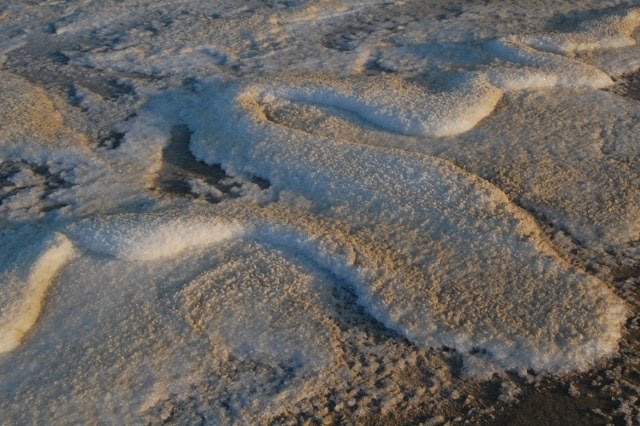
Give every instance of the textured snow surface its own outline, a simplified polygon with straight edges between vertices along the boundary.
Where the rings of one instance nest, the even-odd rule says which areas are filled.
[[[452,136],[466,131],[472,128],[482,119],[490,114],[501,97],[501,92],[481,79],[471,79],[457,83],[454,90],[438,93],[428,93],[423,87],[407,84],[400,80],[368,78],[370,79],[354,79],[327,84],[320,81],[301,81],[299,86],[285,85],[258,85],[247,87],[239,102],[250,102],[258,104],[291,103],[311,104],[354,115],[369,124],[385,130],[406,135],[421,136]]]
[[[41,247],[31,248],[19,254],[18,263],[8,270],[3,271],[2,279],[3,285],[3,296],[0,320],[0,352],[6,352],[15,349],[27,333],[36,322],[42,309],[47,290],[54,280],[57,274],[74,255],[73,246],[69,240],[60,235],[55,235]]]
[[[540,50],[563,54],[569,54],[585,50],[608,49],[618,48],[635,45],[636,41],[631,35],[640,23],[640,9],[631,9],[595,19],[587,20],[578,24],[575,30],[567,32],[555,32],[533,36],[521,37],[524,43]]]
[[[89,251],[130,261],[151,261],[177,255],[186,250],[192,250],[207,246],[243,235],[242,227],[229,224],[222,226],[200,219],[195,218],[167,220],[161,216],[156,218],[151,215],[142,227],[136,217],[121,217],[117,227],[107,227],[100,221],[86,225],[74,227],[71,232],[76,235],[81,244]]]
[[[74,423],[175,423],[248,424],[275,422],[280,416],[336,410],[358,420],[370,415],[409,411],[429,399],[453,399],[456,380],[482,380],[494,374],[570,374],[588,369],[617,354],[631,307],[613,291],[610,276],[592,265],[640,271],[640,104],[632,86],[624,93],[619,82],[640,67],[640,51],[636,41],[640,12],[633,2],[552,2],[514,1],[483,5],[476,2],[381,2],[352,0],[176,2],[129,1],[10,2],[0,7],[0,409],[7,424]],[[499,402],[517,401],[520,391],[504,381]]]
[[[475,347],[485,349],[507,368],[561,370],[563,361],[573,363],[573,368],[585,364],[592,354],[609,352],[625,311],[613,295],[586,278],[566,271],[563,262],[555,257],[530,218],[514,206],[502,192],[487,183],[476,180],[449,163],[426,155],[405,155],[395,152],[369,150],[357,144],[287,132],[269,122],[260,112],[252,90],[230,88],[226,96],[220,87],[213,87],[218,96],[215,104],[206,106],[211,94],[204,92],[205,105],[198,104],[192,113],[194,134],[192,149],[203,160],[266,178],[276,187],[282,187],[327,206],[329,217],[367,229],[366,234],[383,239],[399,261],[417,267],[423,274],[409,278],[413,271],[383,271],[400,275],[389,282],[372,286],[381,296],[364,295],[365,303],[378,319],[419,344],[452,346],[467,351]],[[601,316],[593,330],[604,330],[602,342],[575,340],[575,348],[565,350],[588,316],[595,319]],[[563,308],[564,300],[585,300],[585,317],[579,313],[581,326],[575,328]],[[238,116],[233,122],[214,117]],[[597,306],[601,299],[605,304],[599,315]],[[587,288],[597,290],[592,295],[582,293]],[[236,105],[225,105],[224,98],[232,100]],[[548,345],[535,338],[550,338]],[[539,332],[543,329],[555,329],[556,333]],[[411,247],[410,253],[402,253],[406,247]],[[210,111],[211,115],[202,116],[202,111]]]

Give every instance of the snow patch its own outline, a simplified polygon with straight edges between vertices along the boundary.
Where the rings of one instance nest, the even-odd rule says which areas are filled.
[[[501,65],[492,67],[487,71],[488,79],[492,84],[505,90],[535,90],[559,87],[591,87],[596,89],[609,86],[614,83],[609,76],[597,68],[573,59],[551,53],[538,51],[509,38],[505,38],[488,43],[488,50],[497,58],[508,62]]]
[[[26,42],[25,43],[24,37],[18,37],[1,42],[0,43],[0,65],[2,65],[6,62],[8,54],[12,51],[20,48],[24,46]]]
[[[407,135],[440,137],[457,135],[471,129],[481,120],[491,113],[502,96],[502,92],[491,86],[483,78],[469,78],[462,81],[449,91],[437,93],[429,93],[425,88],[398,79],[388,78],[370,78],[335,82],[298,79],[298,84],[288,85],[279,84],[255,85],[247,87],[239,99],[240,103],[249,104],[254,101],[259,104],[286,101],[311,104],[343,110],[356,116],[369,123],[386,130]]]
[[[145,216],[147,221],[143,224],[132,215],[120,217],[118,226],[113,226],[106,222],[98,219],[72,226],[70,231],[83,247],[93,252],[111,256],[128,261],[151,261],[174,256],[186,250],[197,249],[232,239],[239,238],[244,234],[244,227],[235,223],[224,223],[214,222],[198,217],[189,219],[177,217]]]
[[[318,238],[301,233],[291,238],[299,251],[314,259],[332,259],[321,263],[336,273],[351,275],[362,304],[377,319],[419,345],[454,347],[465,353],[475,348],[484,349],[493,363],[501,368],[523,370],[530,368],[555,372],[586,368],[597,358],[615,351],[625,313],[622,303],[604,284],[573,269],[557,256],[542,236],[534,221],[513,205],[503,193],[488,183],[468,175],[448,162],[421,154],[374,149],[344,140],[335,140],[292,130],[269,121],[262,111],[260,102],[279,102],[278,98],[261,94],[277,92],[282,83],[275,83],[273,92],[254,83],[217,85],[202,91],[190,114],[189,127],[194,130],[190,148],[195,156],[209,163],[221,163],[223,167],[266,178],[277,188],[293,192],[314,202],[314,210],[367,232],[368,238],[381,240],[370,245],[388,247],[396,256],[381,268],[378,262],[387,255],[356,249],[359,268],[345,267],[344,259],[337,262],[329,253],[341,253],[342,249],[315,251]],[[336,242],[339,248],[350,238]],[[575,308],[566,311],[568,302]]]
[[[24,259],[33,258],[33,253],[38,252],[33,263],[19,266],[9,272],[5,272],[1,275],[0,283],[3,290],[0,294],[2,296],[0,314],[0,353],[11,351],[18,347],[26,335],[36,322],[42,310],[45,297],[47,291],[60,271],[76,254],[72,242],[60,233],[36,247],[31,248],[31,253],[27,250],[20,256]],[[20,279],[23,267],[27,268],[28,272],[25,279]]]
[[[601,49],[613,49],[635,45],[636,41],[631,34],[640,24],[640,9],[632,8],[615,14],[593,19],[579,23],[576,30],[572,32],[562,33],[557,32],[548,34],[542,34],[531,36],[513,36],[526,44],[536,49],[566,55],[581,51]]]

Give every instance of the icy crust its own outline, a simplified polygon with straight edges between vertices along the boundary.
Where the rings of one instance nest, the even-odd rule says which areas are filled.
[[[106,227],[103,220],[88,221],[81,226],[73,225],[69,230],[78,242],[86,249],[92,252],[115,257],[127,261],[150,261],[175,256],[186,250],[194,250],[227,240],[241,237],[244,231],[239,225],[229,224],[219,225],[206,218],[192,218],[186,219],[177,217],[170,219],[165,217],[146,215],[147,225],[141,227],[138,215],[119,215],[119,222],[117,227],[111,226]]]
[[[23,340],[12,357],[4,358],[0,370],[7,383],[21,383],[17,392],[3,387],[0,405],[11,422],[38,422],[44,418],[73,423],[113,419],[115,409],[123,422],[138,422],[150,409],[173,396],[191,395],[194,387],[214,376],[208,390],[209,417],[224,423],[252,423],[322,389],[325,380],[332,376],[331,368],[340,364],[342,331],[335,321],[339,310],[351,309],[334,293],[341,285],[330,272],[318,266],[315,261],[278,244],[278,238],[263,238],[257,230],[260,220],[246,206],[215,213],[209,209],[195,211],[189,207],[150,214],[115,215],[78,222],[63,230],[72,238],[82,237],[77,257],[64,268],[44,309],[46,317],[29,340]],[[184,232],[176,223],[181,220],[197,224],[203,234],[244,226],[254,234],[214,241],[205,246],[193,244],[185,248],[178,246],[161,258],[137,260],[149,253],[136,240],[160,229],[174,228],[173,242]],[[105,233],[122,246],[138,247],[139,252],[129,251],[133,259],[106,255],[100,245]],[[35,260],[34,271],[41,271],[57,251]],[[34,410],[11,410],[16,401],[29,404]],[[31,392],[32,386],[38,386],[38,392]]]
[[[21,250],[16,263],[3,270],[0,279],[0,353],[8,352],[18,347],[24,338],[34,325],[40,315],[48,288],[52,285],[59,272],[75,255],[73,244],[64,235],[58,234],[30,247]]]
[[[307,133],[319,138],[341,139],[371,146],[437,155],[450,160],[468,172],[489,180],[520,205],[566,232],[582,244],[594,248],[604,245],[624,247],[640,237],[640,198],[636,168],[639,152],[635,142],[640,111],[636,102],[604,91],[558,89],[526,93],[506,92],[501,101],[502,107],[480,125],[454,138],[407,137],[372,125],[354,114],[312,103],[274,100],[260,104],[268,121],[290,130]]]
[[[5,149],[9,146],[20,144],[25,150],[24,144],[28,147],[39,145],[49,148],[67,148],[72,147],[81,151],[86,141],[84,137],[65,126],[62,115],[45,89],[36,86],[19,77],[7,72],[0,71],[0,91],[3,95],[0,107],[0,121],[4,124],[0,129],[0,147]]]
[[[367,31],[357,26],[344,34],[346,44],[353,35],[353,46],[309,50],[309,45],[327,43],[319,34],[327,30],[322,22],[328,17],[349,21],[349,15],[357,15],[359,7],[354,5],[338,7],[331,2],[320,7],[324,12],[336,7],[335,16],[317,12],[318,6],[298,5],[304,18],[296,17],[297,13],[291,11],[269,17],[236,17],[204,24],[195,20],[193,31],[186,31],[183,23],[165,28],[150,40],[149,35],[131,30],[117,50],[80,55],[72,60],[80,65],[160,76],[179,76],[238,75],[238,70],[246,76],[278,75],[295,69],[299,73],[324,71],[343,76],[376,72],[393,72],[409,75],[478,71],[500,86],[509,89],[535,89],[557,87],[604,87],[613,83],[604,72],[576,55],[581,53],[616,49],[636,45],[632,33],[638,22],[638,9],[631,8],[620,11],[606,11],[575,24],[578,28],[571,32],[535,33],[531,35],[494,31],[495,36],[483,37],[451,43],[438,40],[422,41],[431,31],[401,30],[387,41],[383,36],[388,28],[358,40],[359,30]],[[304,22],[311,30],[302,37],[298,22]],[[297,43],[297,39],[314,40],[306,44]],[[209,32],[219,32],[223,37],[211,37]],[[466,23],[472,27],[479,24],[474,20]],[[250,36],[237,30],[246,27]],[[253,37],[253,44],[247,42],[247,37]],[[459,33],[468,33],[463,27]],[[246,47],[238,50],[238,44]],[[526,64],[521,63],[526,56]]]
[[[579,55],[581,60],[589,63],[606,73],[612,77],[617,78],[640,69],[640,46],[635,45],[612,50],[606,50],[588,51],[584,52]]]
[[[335,358],[340,352],[336,338],[340,331],[331,318],[336,302],[331,295],[333,278],[319,270],[313,263],[296,257],[295,253],[253,242],[244,245],[234,254],[234,258],[216,268],[207,271],[189,282],[179,295],[184,300],[189,320],[193,327],[207,336],[220,358],[233,357],[244,359],[256,359],[265,358],[275,363],[286,363],[297,369],[304,368],[311,371],[327,368],[336,363]]]
[[[332,108],[354,114],[372,125],[389,131],[407,135],[440,137],[457,135],[474,127],[478,122],[491,113],[502,96],[501,92],[481,78],[467,78],[456,83],[451,91],[436,93],[428,93],[424,88],[399,79],[389,78],[377,78],[363,79],[336,80],[330,85],[319,79],[315,81],[311,79],[299,81],[299,85],[257,85],[246,88],[248,102],[255,98],[259,103],[273,103],[279,101],[306,103]]]
[[[157,170],[163,139],[155,138],[153,133],[145,135],[131,135],[146,143],[133,145],[138,149],[127,147],[107,157],[91,148],[89,138],[68,126],[63,117],[65,102],[45,89],[11,73],[0,71],[0,123],[0,177],[3,181],[0,187],[0,225],[44,218],[48,214],[60,216],[84,215],[111,209],[128,201],[139,203],[145,197],[140,195],[147,185],[146,178]]]
[[[494,85],[504,90],[537,90],[553,88],[589,87],[598,89],[609,86],[614,83],[609,76],[598,68],[570,58],[534,49],[512,38],[506,38],[487,43],[486,49],[494,58],[507,62],[497,66],[492,66],[486,71],[488,80]]]
[[[569,55],[581,51],[601,49],[615,49],[635,45],[636,41],[632,35],[634,31],[640,24],[640,8],[631,8],[612,14],[578,23],[576,30],[571,32],[544,34],[532,36],[513,36],[513,38],[536,49],[565,55]]]
[[[221,163],[223,167],[266,178],[278,189],[290,191],[311,200],[328,215],[385,241],[397,262],[406,265],[398,272],[384,278],[370,277],[361,281],[359,294],[363,303],[376,318],[420,345],[456,347],[464,352],[476,348],[486,349],[492,361],[504,368],[524,369],[531,368],[555,372],[586,367],[599,357],[614,351],[624,317],[624,306],[601,282],[571,270],[555,255],[541,236],[533,220],[514,207],[499,190],[444,161],[429,156],[374,149],[340,140],[328,139],[291,131],[269,122],[262,112],[255,85],[232,84],[227,86],[214,86],[200,94],[201,101],[186,115],[194,132],[191,148],[195,155],[209,163]]]

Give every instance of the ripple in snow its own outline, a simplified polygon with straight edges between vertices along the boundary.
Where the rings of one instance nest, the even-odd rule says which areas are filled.
[[[467,351],[474,347],[485,349],[494,363],[504,368],[558,371],[589,366],[594,360],[615,350],[625,310],[619,299],[599,281],[576,271],[556,256],[540,232],[534,220],[512,204],[498,189],[465,173],[449,163],[428,156],[373,149],[367,146],[300,133],[269,122],[262,112],[261,104],[279,99],[263,95],[281,91],[279,84],[215,85],[200,94],[200,100],[190,112],[190,127],[195,130],[191,146],[195,155],[207,162],[269,179],[275,188],[290,191],[312,200],[323,214],[344,221],[385,242],[398,265],[397,269],[361,279],[361,301],[377,319],[421,345],[445,345]],[[339,99],[352,110],[362,105],[352,93],[335,84],[328,99]],[[424,100],[420,95],[408,91],[405,96],[400,116],[405,116]],[[295,84],[290,86],[288,98],[326,101],[321,95],[309,96]],[[370,117],[383,116],[386,110],[373,102],[357,112]]]
[[[21,251],[15,264],[9,266],[0,276],[0,282],[2,289],[0,296],[0,353],[12,351],[17,348],[37,321],[42,309],[47,291],[60,271],[76,254],[73,245],[64,235],[54,235],[53,237]]]

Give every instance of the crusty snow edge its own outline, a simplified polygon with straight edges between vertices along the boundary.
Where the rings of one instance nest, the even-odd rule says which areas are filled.
[[[21,287],[20,295],[0,313],[0,353],[12,351],[19,346],[25,336],[37,321],[41,313],[48,288],[53,284],[56,276],[67,263],[72,260],[76,253],[71,241],[63,235],[57,233],[49,241],[45,241],[42,250],[32,265],[20,265],[29,269],[28,277]],[[5,279],[15,279],[15,277],[4,275]],[[1,283],[8,286],[8,283]]]

